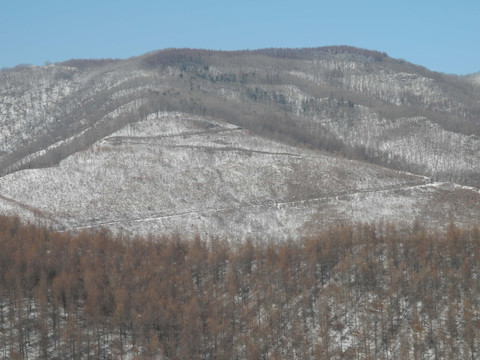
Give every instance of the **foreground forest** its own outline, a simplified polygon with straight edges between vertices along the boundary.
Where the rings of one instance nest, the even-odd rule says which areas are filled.
[[[346,225],[329,228],[297,241],[270,242],[254,239],[238,243],[230,239],[208,238],[185,239],[179,234],[159,237],[135,238],[112,234],[105,230],[73,234],[55,232],[22,222],[17,218],[0,216],[0,358],[9,359],[153,359],[478,359],[480,355],[480,231],[478,227],[458,228],[453,223],[443,232],[426,231],[418,221],[404,231],[392,225]]]

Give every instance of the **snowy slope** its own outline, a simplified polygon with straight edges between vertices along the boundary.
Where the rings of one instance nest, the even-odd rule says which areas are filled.
[[[5,213],[17,213],[23,217],[47,222],[60,229],[78,229],[101,226],[138,233],[182,231],[188,233],[215,233],[243,238],[248,235],[285,238],[308,232],[332,222],[389,220],[410,222],[418,217],[428,219],[433,227],[448,223],[451,216],[461,223],[478,222],[478,189],[480,185],[480,104],[477,87],[469,79],[444,75],[374,52],[345,47],[308,49],[271,49],[241,52],[222,52],[182,49],[165,50],[122,61],[74,60],[60,64],[4,70],[0,72],[0,208]]]
[[[328,224],[340,221],[412,221],[417,217],[424,217],[440,223],[447,223],[449,211],[456,206],[454,201],[441,202],[446,195],[455,199],[462,191],[472,198],[473,206],[455,210],[455,215],[460,222],[471,223],[480,209],[478,192],[453,185],[448,189],[438,184],[431,184],[426,178],[349,160],[334,157],[325,153],[292,147],[256,136],[236,126],[210,118],[178,113],[163,113],[149,115],[146,120],[127,126],[96,143],[88,149],[66,158],[56,167],[24,170],[0,178],[0,195],[23,205],[3,201],[0,205],[3,213],[36,209],[38,217],[60,229],[78,229],[101,226],[133,233],[161,233],[177,231],[191,235],[198,233],[243,238],[247,236],[259,236],[278,239],[298,236]]]

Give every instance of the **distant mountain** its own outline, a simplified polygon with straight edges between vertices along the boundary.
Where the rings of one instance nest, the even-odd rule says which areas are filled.
[[[293,237],[332,222],[393,220],[409,222],[420,216],[430,221],[433,227],[447,223],[451,217],[462,223],[476,222],[480,213],[480,92],[474,77],[461,77],[432,72],[422,67],[388,57],[385,53],[343,46],[302,49],[269,49],[229,52],[183,49],[168,49],[125,60],[74,60],[42,67],[24,67],[0,71],[0,210],[42,219],[62,229],[102,226],[134,232],[175,231],[225,234],[240,237],[251,235]]]

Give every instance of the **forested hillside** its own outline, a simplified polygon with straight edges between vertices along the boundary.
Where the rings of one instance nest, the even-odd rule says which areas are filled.
[[[24,66],[0,71],[0,211],[67,230],[101,227],[137,234],[182,232],[187,237],[196,234],[244,238],[251,236],[294,238],[328,225],[347,221],[374,222],[395,218],[400,223],[410,223],[420,217],[428,228],[444,228],[452,217],[462,227],[477,223],[480,216],[480,90],[476,75],[461,77],[436,73],[376,51],[341,46],[303,49],[269,49],[227,52],[186,49],[167,49],[124,60],[75,60],[39,67]]]
[[[480,353],[480,90],[478,73],[462,77],[436,73],[376,51],[340,46],[302,49],[267,49],[229,52],[183,49],[162,50],[125,60],[73,60],[41,67],[27,66],[0,70],[0,359],[412,359],[479,359]]]
[[[346,156],[428,176],[440,181],[448,181],[475,186],[479,185],[480,90],[475,82],[476,76],[458,77],[432,72],[401,60],[392,59],[383,53],[344,46],[302,49],[270,49],[230,52],[183,49],[168,49],[125,60],[73,60],[43,67],[22,67],[0,71],[0,112],[2,119],[0,130],[0,168],[2,175],[23,168],[51,165],[121,128],[159,111],[175,111],[224,119],[228,122],[280,141],[340,153]]]
[[[107,231],[83,231],[77,234],[60,233],[22,223],[16,218],[0,217],[0,357],[7,359],[85,359],[90,358],[197,359],[477,359],[480,355],[480,231],[478,227],[458,228],[452,223],[442,232],[426,231],[419,221],[408,229],[401,230],[392,225],[346,225],[327,228],[297,241],[273,242],[255,238],[242,242],[217,238],[186,240],[180,234],[147,238],[115,236]]]

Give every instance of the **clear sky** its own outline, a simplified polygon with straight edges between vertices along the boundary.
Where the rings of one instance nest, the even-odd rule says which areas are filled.
[[[0,0],[0,68],[24,64],[43,65],[46,61],[55,62],[76,58],[125,58],[164,48],[182,47],[229,50],[274,47],[312,47],[330,45],[348,45],[387,52],[391,57],[401,58],[436,71],[459,74],[480,72],[480,0],[298,0],[294,1],[272,0],[168,0]]]

